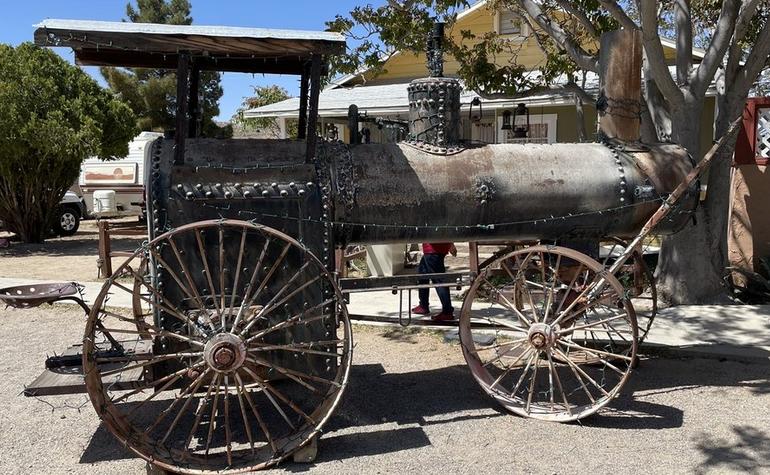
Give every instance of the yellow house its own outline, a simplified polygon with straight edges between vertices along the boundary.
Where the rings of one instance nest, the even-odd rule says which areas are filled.
[[[378,75],[365,71],[335,79],[321,94],[319,100],[319,113],[322,130],[348,142],[347,118],[348,106],[355,103],[360,112],[368,117],[405,121],[408,115],[407,85],[411,80],[428,76],[425,55],[406,52],[396,52],[388,58],[384,65],[384,72]],[[530,127],[527,141],[545,143],[579,141],[579,116],[573,93],[551,92],[518,99],[484,100],[475,91],[464,90],[461,97],[462,111],[462,139],[490,143],[502,143],[522,140],[513,138],[510,130],[501,130],[503,111],[514,111],[518,103],[523,103],[528,107]],[[510,11],[499,11],[490,7],[486,1],[480,1],[458,14],[456,22],[446,31],[458,43],[461,39],[461,31],[468,30],[478,38],[488,32],[495,31],[512,44],[516,51],[516,62],[535,72],[544,62],[545,56],[529,31],[528,22],[523,21]],[[299,101],[295,98],[244,112],[246,117],[276,117],[285,131],[285,120],[298,116]],[[394,141],[400,139],[394,128],[364,122],[365,136],[372,142]],[[715,100],[713,94],[707,100],[703,116],[703,150],[707,149],[712,139]],[[596,112],[593,104],[583,104],[583,125],[589,141],[593,138],[596,130]],[[595,98],[598,93],[598,76],[593,73],[587,73],[585,90]],[[444,71],[446,76],[457,76],[458,62],[446,55]],[[673,67],[676,52],[674,42],[663,39],[663,47]],[[696,62],[703,58],[703,50],[693,49],[693,57]],[[498,57],[499,64],[507,64],[511,58],[510,54]],[[516,122],[526,120],[520,115]]]

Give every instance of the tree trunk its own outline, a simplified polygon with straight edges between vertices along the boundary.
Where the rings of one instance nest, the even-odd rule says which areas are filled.
[[[727,260],[726,243],[727,221],[729,205],[730,156],[732,147],[726,147],[722,155],[716,158],[708,173],[708,198],[697,209],[692,223],[675,235],[666,237],[660,251],[657,273],[659,295],[671,304],[699,304],[725,302],[727,297],[723,283],[723,274]],[[688,149],[694,158],[701,160],[700,141],[700,118],[702,111],[702,102],[690,97],[684,110],[673,115],[673,138]],[[728,118],[721,128],[717,127],[717,136],[721,136],[730,124]]]

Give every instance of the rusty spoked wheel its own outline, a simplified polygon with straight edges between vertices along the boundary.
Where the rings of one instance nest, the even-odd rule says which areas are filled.
[[[654,277],[652,272],[644,261],[643,249],[638,249],[633,252],[630,258],[615,275],[625,290],[629,298],[633,299],[639,331],[639,336],[638,340],[640,345],[645,339],[652,325],[658,309],[657,298],[657,291]],[[628,246],[628,242],[620,238],[612,237],[603,242],[606,254],[602,259],[602,263],[607,269]]]
[[[99,416],[111,432],[137,454],[161,468],[180,473],[241,473],[274,465],[305,444],[320,431],[338,403],[347,382],[352,356],[351,328],[342,296],[332,277],[318,259],[299,242],[275,230],[245,221],[220,220],[195,223],[178,228],[154,239],[125,262],[105,284],[93,306],[84,337],[84,371],[89,396]],[[124,354],[106,353],[105,332],[122,342]],[[146,258],[156,269],[149,280],[139,272]],[[140,287],[141,311],[136,308],[136,286]]]
[[[637,345],[637,326],[633,308],[617,279],[603,272],[603,266],[586,255],[570,249],[552,246],[533,246],[500,257],[476,277],[465,299],[459,324],[460,340],[464,356],[473,375],[484,391],[510,411],[522,416],[551,421],[572,421],[588,416],[609,403],[619,392],[629,376]]]

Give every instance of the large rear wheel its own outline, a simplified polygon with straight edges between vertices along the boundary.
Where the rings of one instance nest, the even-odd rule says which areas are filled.
[[[270,228],[242,221],[223,220],[194,223],[163,234],[135,253],[107,280],[93,307],[84,337],[84,370],[88,392],[95,409],[110,431],[133,451],[155,465],[179,473],[240,473],[273,465],[310,441],[328,420],[339,401],[348,379],[352,350],[351,328],[344,302],[332,276],[309,250],[292,238]],[[125,352],[118,356],[105,354],[104,332],[122,341]],[[149,280],[142,271],[147,260],[157,269]],[[126,309],[122,311],[116,304],[125,297]]]

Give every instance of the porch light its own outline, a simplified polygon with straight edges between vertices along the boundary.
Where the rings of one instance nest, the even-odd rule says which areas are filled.
[[[528,136],[530,127],[530,115],[529,110],[524,103],[519,103],[514,111],[514,138],[525,138]],[[517,125],[515,120],[517,116],[526,116],[526,124]],[[505,124],[505,118],[504,121]]]
[[[511,130],[511,118],[512,114],[510,110],[506,110],[504,111],[503,112],[502,119],[502,123],[501,130]]]

